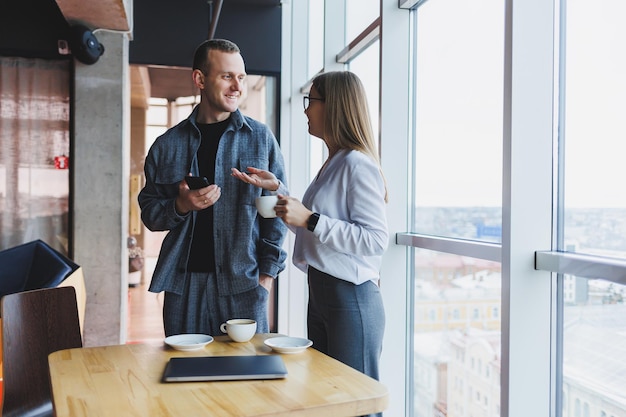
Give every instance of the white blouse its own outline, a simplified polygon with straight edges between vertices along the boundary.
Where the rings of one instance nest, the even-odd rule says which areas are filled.
[[[336,153],[309,186],[302,200],[303,204],[311,210],[321,215],[313,233],[303,227],[290,227],[296,235],[293,257],[293,264],[306,273],[309,265],[323,272],[358,285],[370,280],[378,284],[382,256],[388,245],[388,232],[386,218],[385,187],[383,178],[378,166],[370,157],[359,151],[343,150]]]

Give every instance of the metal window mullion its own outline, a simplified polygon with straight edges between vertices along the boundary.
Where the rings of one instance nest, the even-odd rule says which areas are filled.
[[[380,38],[380,30],[381,18],[378,17],[360,34],[336,56],[336,61],[343,64],[348,63]]]
[[[396,244],[424,249],[470,257],[479,259],[483,259],[497,262],[501,262],[501,245],[493,243],[457,239],[403,232],[396,234]]]
[[[535,269],[540,270],[549,271],[560,274],[566,274],[593,279],[601,279],[624,285],[626,285],[626,259],[603,257],[576,253],[566,252],[544,251],[537,251],[535,254]]]

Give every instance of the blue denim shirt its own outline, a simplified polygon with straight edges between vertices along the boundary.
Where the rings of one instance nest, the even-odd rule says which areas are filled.
[[[285,184],[284,161],[277,141],[267,126],[243,115],[238,110],[231,115],[231,120],[220,141],[216,156],[215,183],[221,187],[221,196],[214,206],[214,238],[217,281],[220,295],[231,295],[251,290],[257,286],[259,273],[275,277],[285,268],[286,252],[281,248],[287,229],[280,218],[265,219],[258,215],[255,205],[255,198],[261,195],[261,189],[241,181],[231,176],[231,168],[235,167],[242,171],[251,166],[271,171]],[[175,200],[178,194],[178,184],[190,173],[198,175],[197,151],[201,141],[200,132],[196,124],[197,106],[189,117],[157,138],[146,157],[144,169],[146,182],[138,197],[142,221],[150,231],[169,231],[164,239],[150,286],[149,291],[182,293],[187,275],[186,270],[196,216],[196,211],[180,216],[175,209]]]

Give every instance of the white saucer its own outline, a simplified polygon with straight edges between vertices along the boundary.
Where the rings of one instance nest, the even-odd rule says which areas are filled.
[[[312,341],[308,339],[304,338],[290,337],[274,337],[265,340],[264,343],[275,351],[281,353],[289,354],[301,352],[312,345]]]
[[[214,340],[212,336],[201,334],[180,334],[178,335],[173,335],[165,338],[164,341],[165,343],[175,349],[182,351],[189,351],[198,350],[203,348]]]

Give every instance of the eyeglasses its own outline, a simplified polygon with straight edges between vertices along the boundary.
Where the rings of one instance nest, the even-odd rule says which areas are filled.
[[[322,102],[326,101],[322,98],[319,98],[307,96],[304,96],[303,99],[303,105],[305,110],[309,107],[311,99],[312,100],[317,100]]]

